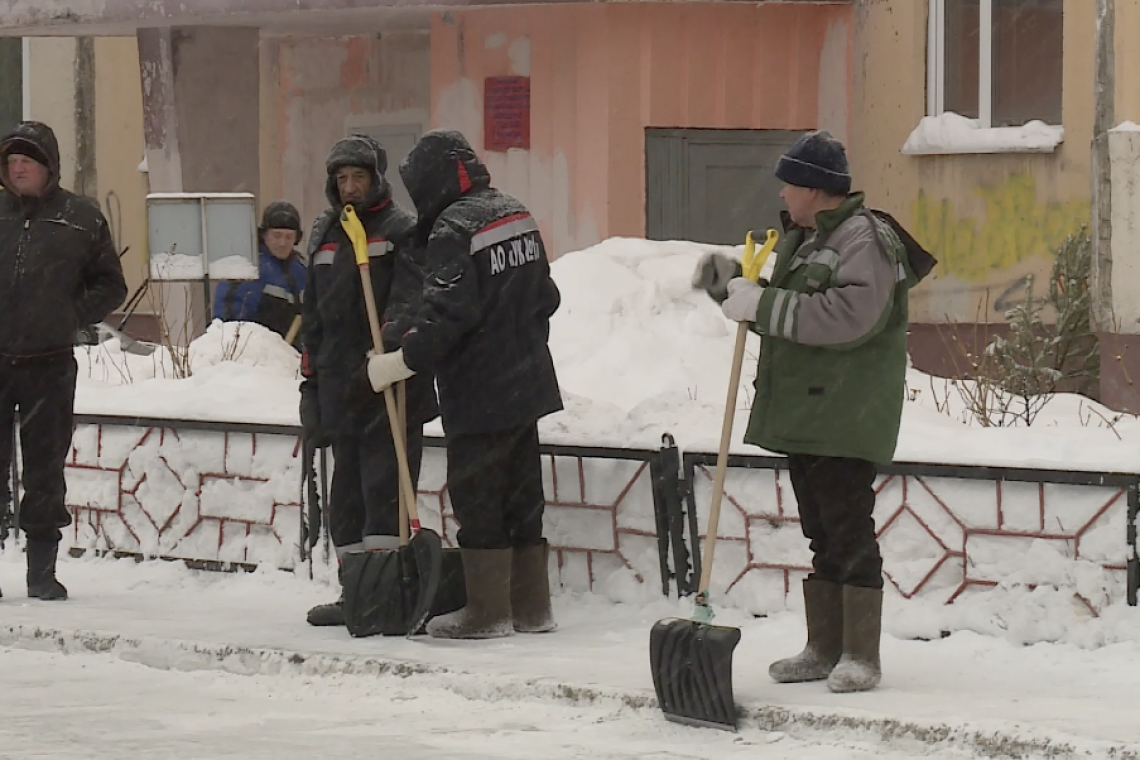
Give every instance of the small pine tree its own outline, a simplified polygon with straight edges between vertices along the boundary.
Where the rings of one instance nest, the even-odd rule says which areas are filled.
[[[1098,340],[1092,330],[1091,319],[1092,295],[1090,285],[1092,262],[1092,250],[1091,237],[1087,228],[1083,228],[1076,234],[1068,237],[1058,253],[1053,266],[1048,298],[1056,313],[1056,322],[1053,332],[1055,343],[1053,350],[1054,366],[1071,385],[1074,391],[1090,396],[1096,394],[1100,373],[1100,352]]]
[[[990,408],[997,410],[999,418],[987,421],[1000,426],[1016,420],[1029,425],[1055,392],[1062,389],[1088,394],[1095,389],[1099,375],[1099,346],[1091,328],[1089,277],[1091,266],[1091,239],[1086,227],[1068,237],[1057,253],[1052,270],[1048,295],[1044,300],[1034,297],[1032,277],[1028,278],[1025,300],[1005,314],[1011,330],[1010,338],[996,337],[986,348],[985,368],[995,384],[994,393],[1000,397]],[[1045,323],[1041,313],[1050,306],[1057,316],[1053,324]]]

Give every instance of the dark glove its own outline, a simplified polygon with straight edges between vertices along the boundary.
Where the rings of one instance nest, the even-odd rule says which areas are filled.
[[[313,449],[326,448],[332,443],[324,433],[321,426],[319,400],[316,383],[312,380],[306,380],[301,383],[300,417],[305,440]]]
[[[692,288],[705,290],[712,299],[718,303],[723,303],[728,296],[728,282],[734,278],[742,276],[742,264],[737,260],[722,253],[706,253],[700,259],[692,277]]]

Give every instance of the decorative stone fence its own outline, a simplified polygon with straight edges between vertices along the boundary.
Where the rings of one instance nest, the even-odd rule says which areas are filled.
[[[307,515],[299,428],[284,426],[80,416],[67,466],[68,504],[76,519],[66,538],[73,553],[88,550],[182,560],[206,568],[267,565],[290,570],[301,560],[302,521]],[[1135,528],[1140,477],[1133,475],[933,465],[896,465],[882,470],[876,514],[888,584],[905,598],[924,597],[951,603],[964,592],[976,592],[1010,580],[1068,588],[1094,612],[1109,604],[1135,600],[1138,580]],[[551,575],[567,589],[612,591],[644,584],[666,591],[692,591],[700,572],[700,547],[692,540],[706,523],[715,454],[661,450],[544,445],[546,532],[552,546]],[[759,614],[781,608],[811,563],[782,457],[732,456],[727,479],[713,587],[727,603]],[[452,546],[457,529],[447,493],[443,440],[429,438],[421,474],[419,498],[423,521]],[[318,546],[317,561],[330,561]]]

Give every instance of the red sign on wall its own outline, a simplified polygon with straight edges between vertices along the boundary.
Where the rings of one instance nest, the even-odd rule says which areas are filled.
[[[530,149],[530,78],[521,76],[485,77],[484,88],[484,149],[490,151],[505,151],[512,148]]]

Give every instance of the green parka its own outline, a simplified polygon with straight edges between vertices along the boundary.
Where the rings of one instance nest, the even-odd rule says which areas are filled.
[[[838,209],[817,214],[815,231],[791,226],[776,248],[778,258],[771,282],[761,297],[753,330],[764,337],[755,383],[755,399],[744,441],[778,453],[857,458],[883,464],[892,461],[898,438],[905,391],[908,291],[917,281],[910,269],[901,243],[891,227],[864,210],[862,193],[852,194]]]

